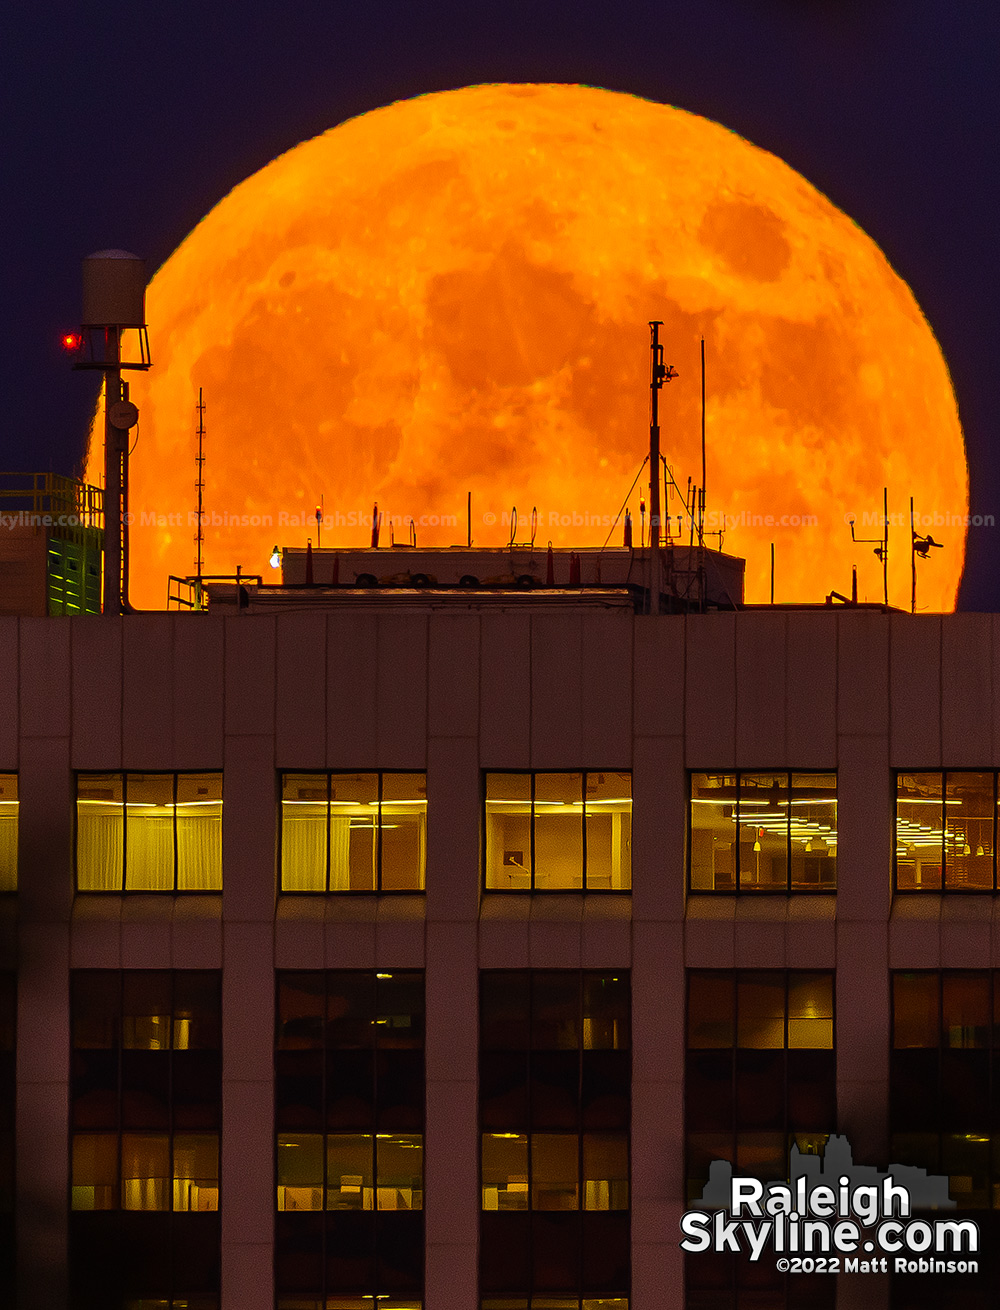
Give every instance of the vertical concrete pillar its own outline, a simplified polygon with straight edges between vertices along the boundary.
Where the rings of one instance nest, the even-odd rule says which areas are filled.
[[[476,1310],[478,1303],[479,1154],[478,1113],[478,951],[479,815],[478,755],[474,738],[437,738],[430,741],[428,761],[428,815],[426,959],[426,1080],[425,1201],[426,1250],[425,1310]]]
[[[274,744],[275,637],[270,620],[244,617],[227,621],[223,823],[223,1127],[221,1165],[222,1310],[273,1310],[274,1159],[273,1052],[274,1020],[274,935],[277,803]]]
[[[633,1049],[631,1158],[632,1310],[683,1310],[684,1272],[678,1227],[684,1199],[684,1129],[683,1114],[685,973],[683,938],[685,884],[684,649],[684,619],[637,619],[635,630],[635,734],[633,750],[632,947]]]
[[[69,924],[73,898],[70,747],[69,626],[65,620],[22,620],[20,627],[20,663],[23,670],[19,770],[19,968],[17,1002],[17,1174],[18,1310],[45,1310],[68,1303],[67,1256],[69,1181],[67,1129],[69,1070]]]

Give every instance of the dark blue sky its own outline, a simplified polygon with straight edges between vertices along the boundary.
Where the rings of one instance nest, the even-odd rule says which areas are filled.
[[[1000,14],[994,0],[494,0],[261,0],[247,7],[181,0],[149,5],[111,0],[87,6],[62,2],[8,6],[0,30],[0,173],[4,253],[0,299],[5,311],[1,467],[72,471],[81,458],[93,383],[68,367],[57,340],[79,317],[79,260],[94,250],[118,245],[146,256],[152,273],[202,216],[233,186],[287,148],[356,114],[400,98],[489,80],[582,82],[643,95],[712,117],[788,161],[875,238],[913,289],[942,345],[953,375],[970,453],[973,513],[996,515],[997,528],[973,530],[961,599],[965,609],[1000,609],[1000,456],[995,449],[1000,407],[996,356],[1000,340],[1000,179]]]

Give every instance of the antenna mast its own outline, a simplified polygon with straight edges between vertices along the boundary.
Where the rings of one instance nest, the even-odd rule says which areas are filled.
[[[663,348],[659,341],[658,330],[663,321],[650,321],[651,341],[651,376],[650,389],[651,397],[650,420],[650,570],[649,609],[651,613],[660,613],[660,540],[661,518],[660,482],[660,432],[658,416],[658,396],[663,384],[678,375],[673,367],[665,364]]]
[[[197,496],[197,531],[195,539],[197,553],[196,558],[197,593],[200,598],[203,567],[203,548],[204,544],[203,521],[203,505],[204,481],[203,467],[205,462],[204,447],[205,430],[204,423],[205,407],[202,388],[199,387],[197,408],[198,416],[198,426],[197,430],[198,444],[196,460],[197,472],[196,486]]]

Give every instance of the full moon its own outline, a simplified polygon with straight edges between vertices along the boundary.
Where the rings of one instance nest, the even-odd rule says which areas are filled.
[[[965,447],[946,362],[913,295],[874,242],[794,169],[715,122],[630,95],[575,85],[509,84],[431,94],[366,113],[288,151],[234,189],[207,216],[152,278],[146,297],[153,370],[130,376],[140,418],[130,469],[132,600],[144,607],[164,607],[167,577],[195,571],[197,389],[205,398],[204,572],[266,574],[273,546],[317,544],[316,507],[323,505],[322,546],[368,544],[373,502],[386,517],[381,540],[408,540],[410,518],[421,546],[465,543],[468,492],[474,544],[499,546],[510,540],[512,506],[524,541],[534,508],[538,545],[621,545],[621,523],[611,528],[649,447],[649,320],[661,320],[665,359],[678,373],[660,395],[661,446],[680,492],[667,503],[673,533],[690,534],[683,507],[688,483],[701,481],[701,340],[706,356],[707,516],[710,543],[747,559],[747,600],[767,600],[774,544],[776,601],[817,602],[833,589],[848,594],[855,564],[861,599],[882,600],[882,570],[871,539],[881,538],[883,486],[889,488],[889,603],[910,607],[909,501],[914,497],[918,531],[945,545],[919,564],[918,608],[952,610],[963,565],[968,506]],[[91,441],[88,480],[101,483],[102,443]],[[629,497],[638,539],[644,472]]]

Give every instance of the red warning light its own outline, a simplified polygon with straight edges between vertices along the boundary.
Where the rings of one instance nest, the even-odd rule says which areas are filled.
[[[64,334],[61,339],[63,349],[68,352],[78,352],[82,346],[83,342],[81,334],[72,332]]]

